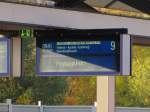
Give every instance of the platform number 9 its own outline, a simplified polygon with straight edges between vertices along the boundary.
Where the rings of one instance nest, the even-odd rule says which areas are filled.
[[[115,41],[111,41],[111,49],[113,52],[116,48],[116,46]]]

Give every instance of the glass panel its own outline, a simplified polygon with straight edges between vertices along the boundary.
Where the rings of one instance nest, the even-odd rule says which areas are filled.
[[[8,56],[7,51],[7,41],[3,40],[1,41],[0,42],[0,73],[7,73],[8,71],[8,65],[7,54]]]

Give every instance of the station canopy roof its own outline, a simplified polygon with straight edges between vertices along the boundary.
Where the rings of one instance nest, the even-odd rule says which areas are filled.
[[[145,13],[150,14],[150,0],[54,0],[57,4],[58,7],[75,7],[75,6],[77,7],[83,3],[86,5],[93,6],[91,7],[96,6],[103,8],[109,8],[122,10],[129,11],[137,12],[141,12]]]
[[[121,10],[132,11],[141,12],[145,13],[150,14],[150,0],[88,0],[84,1],[87,2],[89,4],[99,6],[105,8],[119,9]]]
[[[150,30],[150,9],[149,11],[150,5],[150,0],[95,0],[0,0],[0,10],[1,14],[0,19],[1,23],[0,25],[0,29],[16,29],[22,27],[33,27],[45,29],[46,28],[58,28],[85,29],[89,29],[120,28],[128,28],[129,34],[139,36],[149,37],[150,35],[149,28]],[[103,14],[97,14],[82,12],[84,11],[91,12],[91,11],[99,13],[105,13]],[[111,12],[109,16],[109,13],[103,12],[100,10],[106,10]],[[112,14],[112,12],[118,13],[118,16],[113,16],[116,14]],[[141,16],[140,16],[137,20],[137,15],[143,15]],[[127,15],[124,15],[119,12],[125,12],[123,13]],[[145,20],[145,16],[147,17],[148,20]],[[13,3],[5,3],[7,2],[15,2]],[[71,11],[73,10],[79,10],[77,11]],[[23,2],[18,2],[20,1],[25,1]],[[133,11],[138,11],[136,12],[131,12]],[[124,16],[122,17],[117,17],[119,16]],[[41,1],[43,2],[38,2]],[[47,3],[49,4],[44,4]],[[64,9],[66,10],[61,10]],[[115,10],[118,9],[120,10]],[[107,15],[104,14],[106,13]],[[146,13],[148,14],[143,14]],[[131,15],[133,16],[128,16]],[[128,17],[123,17],[126,16]]]
[[[109,8],[123,10],[128,11],[141,12],[145,13],[150,14],[150,0],[1,0],[3,3],[3,1],[6,2],[15,2],[28,3],[32,3],[34,4],[39,3],[43,3],[43,4],[47,3],[51,3],[55,2],[55,7],[62,8],[69,8],[74,10],[89,11],[94,11],[93,7],[97,6],[98,7],[105,8]]]
[[[126,16],[139,18],[146,19],[150,19],[150,0],[56,0],[58,4],[56,7],[67,8],[71,8],[75,10],[78,10],[92,12],[98,12],[110,14],[122,16]],[[109,9],[111,10],[108,10]],[[128,13],[129,12],[131,13]],[[133,12],[135,13],[132,13]]]

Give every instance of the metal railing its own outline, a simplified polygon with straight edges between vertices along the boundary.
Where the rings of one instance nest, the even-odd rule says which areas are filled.
[[[7,100],[6,103],[0,103],[0,112],[96,112],[96,107],[92,106],[49,106],[41,105],[40,101],[38,105],[13,105],[11,102],[11,100]]]
[[[9,112],[9,105],[4,103],[0,103],[0,112]]]
[[[0,112],[96,112],[96,107],[94,106],[53,106],[37,105],[15,105],[11,104],[11,101],[9,100],[8,99],[7,103],[0,103]],[[130,107],[116,107],[116,112],[150,112],[150,108],[146,108]]]
[[[150,112],[150,108],[146,108],[134,107],[117,107],[116,110],[116,112]]]

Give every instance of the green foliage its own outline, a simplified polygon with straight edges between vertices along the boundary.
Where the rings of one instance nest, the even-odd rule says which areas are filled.
[[[38,100],[41,100],[44,104],[53,105],[58,104],[62,104],[64,100],[63,97],[65,95],[67,84],[65,81],[65,78],[61,77],[60,78],[58,77],[51,77],[49,78],[36,78],[36,81],[35,79],[34,84],[32,88],[32,92],[34,97],[34,99],[37,103]]]
[[[133,96],[129,95],[131,94],[130,90],[130,86],[129,81],[127,77],[117,77],[116,80],[116,105],[119,106],[124,107],[128,107],[133,106],[134,103]]]
[[[32,90],[31,89],[27,89],[23,94],[16,99],[16,103],[19,104],[27,104],[25,105],[30,104],[34,104]]]
[[[35,104],[40,100],[41,100],[43,104],[52,105],[59,104],[63,104],[64,100],[64,96],[67,89],[67,83],[65,79],[65,77],[60,77],[62,78],[56,77],[43,78],[37,77],[33,77],[35,76],[29,77],[29,76],[27,77],[22,78],[24,79],[12,78],[1,78],[0,81],[0,102],[4,102],[8,98],[13,100],[14,103],[21,104]]]
[[[146,107],[150,107],[150,47],[133,46],[133,57],[132,66],[133,70],[132,75],[131,77],[118,77],[116,81],[116,85],[117,89],[116,94],[117,102],[117,106],[131,106]]]
[[[23,60],[24,64],[24,73],[23,74],[27,76],[33,76],[34,75],[35,76],[36,75],[35,71],[36,59],[35,60],[36,54],[36,42],[35,38],[26,38],[28,39],[23,39],[23,54],[24,62]]]
[[[137,104],[142,104],[138,106],[150,106],[150,47],[135,47],[135,50],[138,51],[134,53],[133,64],[133,76],[134,77],[130,78],[130,83],[131,87],[130,85],[131,94],[135,97],[135,101],[139,103]]]
[[[18,83],[18,79],[8,78],[0,78],[0,102],[6,101],[4,100],[10,98],[8,99],[12,98],[10,99],[15,100],[21,92],[23,89]]]
[[[78,105],[76,104],[85,105],[93,105],[93,104],[96,100],[96,77],[69,77],[67,81],[68,81],[69,88],[66,94],[65,100],[64,104],[73,104],[76,105],[74,104]]]

